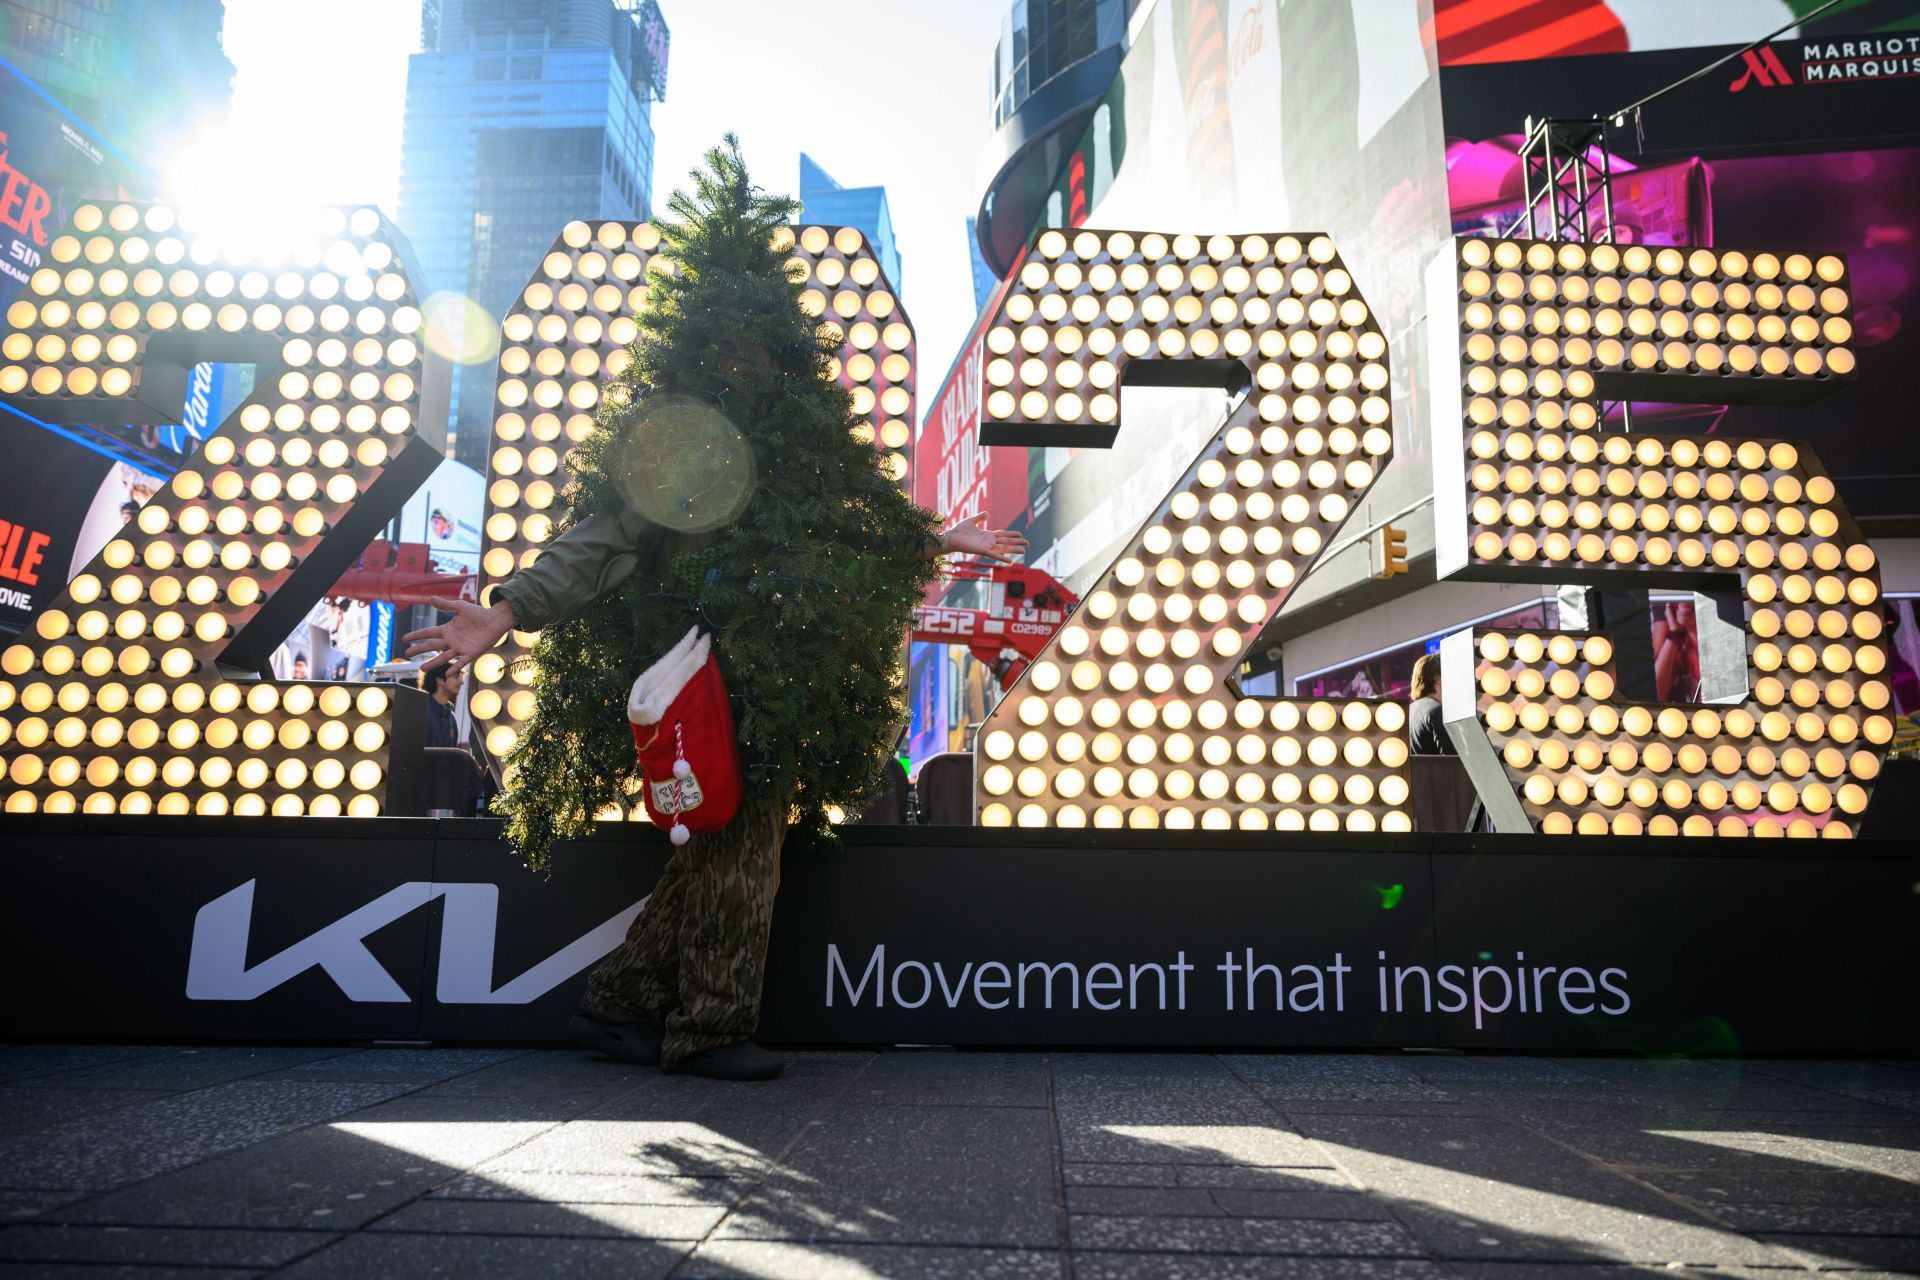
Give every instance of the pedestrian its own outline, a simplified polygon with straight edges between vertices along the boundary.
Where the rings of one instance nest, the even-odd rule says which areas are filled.
[[[1410,750],[1415,754],[1436,755],[1453,755],[1458,754],[1445,727],[1441,701],[1441,657],[1436,651],[1422,656],[1414,664],[1410,693],[1413,700],[1409,709]]]
[[[450,748],[458,746],[457,720],[453,708],[465,678],[465,669],[444,658],[422,669],[420,676],[420,688],[429,695],[425,745],[429,748]]]
[[[943,552],[1016,559],[1026,540],[973,518],[944,529],[882,472],[871,440],[854,439],[851,396],[836,378],[842,331],[822,327],[788,261],[795,203],[752,187],[732,137],[696,173],[693,193],[675,193],[661,235],[669,268],[653,275],[630,365],[607,385],[599,424],[573,455],[564,532],[482,603],[436,600],[451,620],[405,636],[409,654],[430,651],[460,670],[513,630],[542,632],[533,652],[535,707],[507,761],[507,788],[497,803],[511,840],[537,866],[555,841],[584,832],[607,807],[630,807],[640,781],[624,713],[628,684],[695,625],[710,633],[733,706],[746,792],[730,822],[677,847],[625,940],[592,973],[571,1031],[580,1042],[626,1061],[722,1079],[757,1080],[778,1075],[783,1060],[753,1043],[782,844],[791,823],[815,824],[830,804],[852,810],[873,793],[901,718],[899,657],[908,620]]]

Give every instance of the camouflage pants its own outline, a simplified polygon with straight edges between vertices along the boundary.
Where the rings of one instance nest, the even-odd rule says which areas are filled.
[[[587,1006],[602,1014],[643,1019],[664,1028],[663,1065],[672,1067],[696,1052],[751,1037],[758,1023],[772,910],[780,872],[780,852],[788,817],[786,800],[748,796],[730,822],[718,832],[697,835],[674,852],[626,938],[588,977]]]

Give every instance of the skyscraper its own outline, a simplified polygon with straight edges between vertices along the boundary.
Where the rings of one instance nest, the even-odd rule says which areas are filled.
[[[419,257],[430,290],[468,296],[495,317],[503,313],[562,225],[573,219],[642,218],[649,215],[654,142],[650,106],[664,97],[670,37],[656,0],[426,0],[422,14],[422,52],[411,57],[397,219]],[[491,362],[455,368],[449,443],[454,457],[483,470],[493,395]]]
[[[802,216],[810,222],[833,226],[851,226],[863,232],[872,244],[877,258],[897,294],[902,292],[901,264],[894,236],[885,186],[845,188],[806,153],[800,155],[799,197],[804,207]]]
[[[8,61],[89,126],[145,167],[161,165],[197,128],[222,121],[230,99],[234,68],[221,49],[224,0],[0,0],[0,50]]]

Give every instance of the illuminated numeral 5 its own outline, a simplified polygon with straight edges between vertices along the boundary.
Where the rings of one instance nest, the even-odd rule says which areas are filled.
[[[667,269],[671,261],[658,255],[660,232],[649,222],[568,223],[503,321],[488,479],[482,597],[517,569],[533,562],[552,535],[570,450],[592,431],[603,380],[621,372],[630,360],[649,272]],[[795,278],[804,278],[801,305],[846,343],[829,372],[849,387],[857,420],[855,436],[874,443],[893,477],[906,478],[913,409],[915,354],[913,330],[866,239],[856,228],[808,226],[781,230],[776,248],[791,251]],[[532,672],[523,661],[537,633],[516,632],[474,664],[475,685],[468,704],[496,760],[510,751],[533,708]]]
[[[1247,395],[981,729],[977,745],[977,801],[983,825],[1409,831],[1406,708],[1397,702],[1241,698],[1227,680],[1243,653],[1351,513],[1393,451],[1386,341],[1327,236],[1212,236],[1048,231],[1038,235],[988,332],[982,443],[1110,445],[1119,427],[1119,388],[1127,380],[1251,387]]]
[[[0,786],[8,812],[373,815],[407,808],[407,781],[423,744],[424,700],[415,690],[254,680],[226,673],[261,671],[274,649],[440,459],[446,371],[420,349],[421,318],[404,241],[373,208],[330,212],[291,253],[270,257],[182,231],[165,205],[80,205],[7,317],[9,332],[0,346],[0,391],[54,421],[170,420],[180,414],[189,370],[201,360],[258,361],[258,390],[203,443],[197,453],[0,656]]]
[[[1836,389],[1854,370],[1845,265],[1839,258],[1697,249],[1461,239],[1429,272],[1440,575],[1606,587],[1734,588],[1744,620],[1714,706],[1680,707],[1654,703],[1643,679],[1617,662],[1618,635],[1559,632],[1461,632],[1442,643],[1445,716],[1499,829],[1628,834],[1851,836],[1893,733],[1876,560],[1810,447],[1789,442],[1602,432],[1602,400],[1800,403]]]

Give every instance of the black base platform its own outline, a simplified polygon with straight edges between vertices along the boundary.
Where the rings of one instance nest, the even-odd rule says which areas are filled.
[[[1412,1047],[1564,1051],[1909,1055],[1920,1052],[1920,1024],[1907,1013],[1920,963],[1920,859],[1907,844],[1434,836],[1306,836],[851,827],[838,848],[789,843],[773,936],[761,1038],[772,1043],[1243,1047]],[[0,823],[8,870],[0,917],[8,989],[3,1034],[11,1038],[509,1041],[558,1040],[590,966],[619,939],[671,849],[654,831],[636,828],[558,849],[551,876],[526,872],[483,820],[104,820],[37,816]]]

